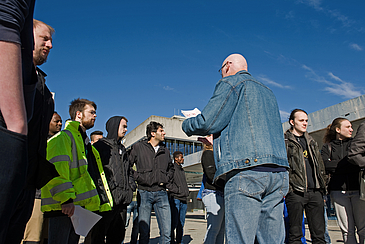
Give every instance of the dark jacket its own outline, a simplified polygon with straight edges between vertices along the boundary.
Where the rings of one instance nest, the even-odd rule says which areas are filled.
[[[189,189],[186,180],[185,173],[182,166],[177,164],[176,162],[172,165],[174,165],[174,174],[173,181],[172,185],[174,186],[170,189],[170,196],[174,197],[175,198],[186,202],[189,195]]]
[[[160,146],[156,154],[153,147],[147,140],[143,140],[133,145],[132,148],[129,159],[132,165],[135,164],[137,169],[133,174],[134,178],[138,185],[138,189],[149,191],[158,191],[172,188],[172,185],[171,185],[174,173],[174,167],[171,159],[169,150],[165,146],[162,142],[158,145]]]
[[[209,150],[206,150],[202,152],[201,162],[203,169],[203,171],[206,177],[206,181],[204,185],[204,188],[212,190],[218,190],[223,192],[224,190],[224,182],[225,181],[220,178],[217,179],[215,184],[213,184],[213,181],[216,170],[213,151]]]
[[[58,175],[54,165],[46,160],[46,154],[47,140],[49,129],[49,124],[52,118],[54,111],[54,101],[51,93],[45,83],[45,77],[47,76],[41,69],[37,68],[37,74],[38,78],[34,100],[34,107],[32,119],[28,122],[28,160],[27,187],[31,189],[35,188],[39,189],[45,185],[50,180]],[[39,199],[40,195],[38,195]]]
[[[365,168],[365,122],[362,122],[358,128],[356,135],[352,141],[348,152],[349,162],[359,166],[361,168]]]
[[[131,201],[133,196],[133,192],[136,188],[133,178],[131,174],[131,166],[129,163],[128,156],[125,147],[121,143],[121,138],[118,137],[118,131],[120,122],[122,117],[120,116],[114,116],[108,120],[106,125],[106,129],[108,133],[106,138],[103,138],[94,143],[94,146],[98,151],[100,155],[106,177],[113,199],[115,205],[124,204],[128,205]]]
[[[333,190],[340,191],[359,190],[359,176],[360,168],[357,166],[350,163],[347,156],[349,147],[351,143],[352,138],[344,140],[334,140],[330,142],[330,148],[328,144],[324,144],[321,151],[322,157],[325,167],[327,174],[330,174],[330,180],[328,186],[328,190],[331,191]]]
[[[285,143],[287,151],[287,155],[290,167],[289,172],[289,192],[295,191],[302,192],[306,192],[308,189],[307,175],[305,165],[305,159],[304,159],[302,146],[296,140],[294,135],[288,129],[285,133]],[[314,140],[306,131],[304,134],[307,144],[309,156],[313,162],[314,178],[315,189],[320,189],[322,193],[326,193],[326,181],[327,177],[325,173],[325,169],[323,161],[318,148],[318,144]]]

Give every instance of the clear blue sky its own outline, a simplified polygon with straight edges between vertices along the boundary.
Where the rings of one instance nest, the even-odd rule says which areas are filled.
[[[252,75],[273,90],[278,100],[282,121],[286,120],[290,111],[298,107],[310,113],[364,94],[365,60],[365,1],[312,0],[252,1],[235,0],[227,1],[156,0],[136,1],[111,0],[107,1],[83,0],[72,1],[68,0],[59,1],[37,0],[34,17],[54,27],[56,32],[53,38],[53,47],[46,63],[40,67],[48,74],[47,83],[51,91],[56,93],[56,110],[61,114],[63,121],[68,118],[68,106],[71,100],[78,97],[94,100],[98,106],[96,126],[88,131],[99,130],[105,131],[105,123],[112,115],[125,115],[129,120],[129,132],[151,115],[171,117],[182,109],[204,108],[212,94],[216,83],[220,78],[218,71],[228,54],[239,53],[246,57]]]

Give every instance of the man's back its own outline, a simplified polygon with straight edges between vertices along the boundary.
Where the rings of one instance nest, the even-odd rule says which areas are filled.
[[[213,144],[216,169],[215,178],[226,173],[226,184],[224,190],[226,237],[228,243],[252,243],[256,240],[261,243],[280,243],[284,242],[283,227],[283,197],[286,193],[288,188],[288,174],[285,170],[288,166],[278,106],[276,99],[272,91],[252,77],[247,71],[247,61],[241,54],[232,54],[225,59],[220,70],[223,78],[217,83],[214,93],[209,102],[200,115],[186,120],[182,123],[182,128],[187,135],[206,135],[213,134],[214,138]]]
[[[229,76],[222,79],[217,83],[214,94],[208,104],[204,109],[201,116],[198,115],[196,120],[185,120],[183,123],[183,129],[187,135],[192,135],[191,130],[197,135],[215,134],[214,145],[217,170],[217,176],[238,168],[242,169],[264,164],[273,164],[286,167],[288,166],[279,112],[277,102],[275,97],[271,90],[256,80],[246,71],[240,71],[235,75]],[[196,130],[197,126],[202,126],[203,123],[203,128]]]

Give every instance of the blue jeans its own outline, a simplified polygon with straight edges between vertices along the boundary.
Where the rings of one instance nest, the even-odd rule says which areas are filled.
[[[228,181],[226,182],[224,195],[225,207],[226,237],[228,244],[250,244],[254,243],[256,238],[258,243],[284,243],[285,237],[285,232],[283,216],[284,205],[283,198],[288,191],[289,185],[288,178],[288,172],[261,172],[249,170],[243,170],[238,172],[233,172],[228,175]]]
[[[49,220],[49,224],[48,243],[51,244],[78,244],[80,236],[76,234],[72,223],[70,218],[66,216],[63,216],[59,217],[51,217]]]
[[[182,242],[183,236],[183,231],[187,209],[187,202],[185,201],[180,200],[173,197],[170,197],[171,218],[171,243],[175,243],[175,237],[174,232],[176,228],[176,243],[184,243]]]
[[[328,220],[326,207],[325,205],[324,211],[325,227],[325,240],[326,244],[331,244],[331,240],[328,230]]]
[[[160,231],[160,243],[165,244],[170,243],[171,239],[171,215],[167,192],[165,191],[159,191],[153,192],[142,190],[137,190],[140,197],[138,213],[138,219],[139,225],[140,237],[139,244],[148,244],[150,236],[150,223],[152,207],[154,208],[158,224]]]
[[[133,213],[133,225],[132,229],[131,238],[130,244],[136,244],[137,242],[139,229],[138,226],[138,206],[137,201],[133,201],[128,205],[127,210],[127,216],[125,228],[126,228],[129,226],[129,222],[131,215],[132,211]]]
[[[203,189],[203,196],[202,200],[205,206],[207,213],[207,229],[206,234],[204,239],[204,243],[209,244],[224,244],[225,222],[225,210],[224,199],[223,194],[215,191],[211,191],[206,195]]]

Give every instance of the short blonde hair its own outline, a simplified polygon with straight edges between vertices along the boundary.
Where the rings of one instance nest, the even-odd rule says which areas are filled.
[[[38,26],[42,24],[48,27],[49,30],[51,35],[52,36],[55,32],[54,28],[47,24],[41,21],[34,19],[33,20],[33,29],[34,29]]]

